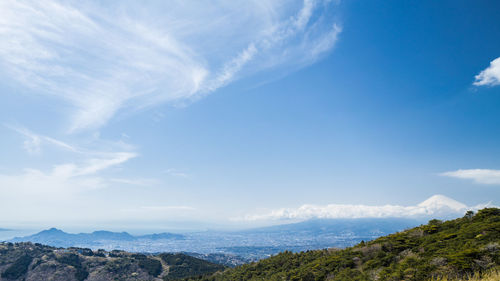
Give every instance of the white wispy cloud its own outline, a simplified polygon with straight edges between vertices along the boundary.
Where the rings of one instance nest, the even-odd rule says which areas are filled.
[[[176,219],[184,219],[188,218],[194,214],[197,214],[198,210],[194,207],[183,205],[153,205],[151,206],[143,206],[121,209],[119,211],[116,215],[118,217],[125,216],[129,219],[139,220],[144,221],[162,221]]]
[[[24,146],[25,150],[29,153],[40,152],[44,144],[49,144],[61,149],[71,152],[73,161],[65,163],[52,165],[52,168],[45,172],[39,169],[27,168],[21,173],[9,175],[4,175],[0,174],[0,190],[13,194],[20,190],[24,190],[24,192],[43,192],[88,189],[94,189],[104,186],[106,181],[117,181],[117,179],[108,180],[95,176],[100,172],[121,164],[126,162],[138,156],[138,154],[132,151],[97,151],[81,148],[53,138],[43,135],[37,134],[25,128],[17,126],[6,125],[6,127],[16,132],[25,137]]]
[[[64,142],[47,136],[36,134],[25,128],[20,126],[16,126],[5,124],[5,127],[14,131],[26,137],[26,140],[23,142],[24,148],[28,153],[37,153],[41,152],[41,148],[44,143],[50,144],[69,151],[75,152],[79,152],[77,148]]]
[[[129,185],[144,186],[151,186],[156,185],[160,183],[159,181],[155,179],[143,178],[131,178],[133,179],[127,178],[112,178],[108,180],[111,182],[125,184]]]
[[[133,151],[136,147],[122,141],[101,140],[98,132],[93,134],[90,140],[94,145],[108,147],[100,150],[83,148],[49,136],[36,133],[22,126],[16,126],[8,124],[4,124],[5,127],[25,137],[23,144],[24,150],[29,153],[38,153],[43,151],[42,146],[50,146],[80,155],[88,158],[101,158],[99,159],[113,158],[116,154],[115,150],[121,150],[126,152],[119,152],[122,156],[129,153],[125,151]],[[91,159],[87,161],[92,161]]]
[[[160,211],[177,210],[196,210],[196,208],[189,206],[172,206],[169,205],[165,206],[142,206],[141,209],[151,211]]]
[[[500,57],[492,61],[491,60],[490,66],[482,71],[477,75],[475,76],[475,80],[473,84],[476,86],[491,86],[500,85]]]
[[[463,214],[468,210],[477,210],[490,204],[484,204],[471,207],[442,195],[435,195],[417,205],[413,206],[389,205],[374,206],[366,205],[334,204],[330,204],[325,206],[315,205],[303,205],[297,208],[283,208],[274,210],[261,214],[252,214],[236,219],[249,221],[264,220],[303,220],[315,218],[333,219],[342,218],[375,218],[398,217],[444,217],[452,215],[459,215]]]
[[[100,127],[104,125],[117,113],[124,110],[132,111],[164,102],[180,104],[195,100],[241,77],[280,66],[300,67],[312,63],[333,47],[341,30],[332,15],[335,5],[333,1],[309,0],[246,1],[237,3],[233,1],[221,0],[186,5],[185,1],[155,1],[144,3],[122,2],[108,3],[93,1],[24,0],[24,1],[0,1],[0,64],[3,70],[0,79],[15,80],[41,94],[64,100],[73,108],[69,126],[71,131]]]
[[[166,170],[165,169],[165,173],[172,176],[185,178],[189,178],[191,176],[188,173],[181,171],[177,169],[170,168]]]
[[[500,170],[486,169],[460,169],[458,170],[441,173],[442,176],[452,177],[455,178],[472,180],[477,183],[482,184],[500,184]]]
[[[0,204],[0,221],[32,220],[39,221],[50,219],[56,220],[60,218],[69,219],[79,217],[80,219],[95,216],[98,209],[86,211],[86,206],[97,205],[91,201],[99,199],[91,196],[86,198],[94,198],[89,201],[84,200],[82,196],[86,196],[97,190],[102,190],[108,187],[126,184],[133,185],[155,184],[152,180],[128,178],[116,178],[108,176],[104,173],[117,168],[139,155],[133,151],[91,150],[46,136],[35,133],[27,129],[20,127],[8,126],[14,131],[25,137],[24,146],[28,153],[35,151],[42,151],[43,145],[51,145],[55,148],[69,153],[69,160],[58,160],[59,162],[48,167],[26,168],[16,172],[0,173],[0,193],[2,197],[2,204]],[[119,143],[115,147],[122,148],[127,146]],[[99,211],[103,211],[101,205]]]
[[[49,171],[43,171],[39,169],[28,168],[18,174],[0,174],[0,190],[6,197],[7,194],[42,193],[53,194],[59,192],[64,193],[106,187],[107,180],[96,175],[100,172],[123,163],[137,156],[135,153],[125,152],[118,152],[116,153],[108,153],[105,157],[104,155],[99,158],[92,158],[84,160],[82,163],[66,163],[54,165]]]

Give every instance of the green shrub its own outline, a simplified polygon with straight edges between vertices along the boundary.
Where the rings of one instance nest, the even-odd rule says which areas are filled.
[[[143,269],[150,275],[155,277],[159,276],[162,272],[162,265],[160,261],[156,259],[150,258],[144,255],[135,255],[133,256],[138,262],[139,267]]]
[[[67,254],[64,254],[57,258],[57,261],[63,264],[69,265],[74,267],[76,270],[75,274],[75,278],[79,281],[83,281],[84,280],[88,277],[89,273],[82,265],[80,259],[79,255],[71,253]]]

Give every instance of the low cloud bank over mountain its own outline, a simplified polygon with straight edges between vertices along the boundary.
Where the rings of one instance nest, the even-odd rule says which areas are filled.
[[[386,205],[375,206],[365,205],[341,204],[330,204],[325,206],[305,204],[297,208],[284,208],[272,210],[266,213],[250,215],[238,219],[253,221],[258,220],[303,220],[315,218],[335,219],[340,218],[377,218],[400,217],[430,217],[445,218],[463,215],[467,210],[477,210],[490,205],[490,203],[473,206],[469,206],[443,195],[434,195],[416,206]]]

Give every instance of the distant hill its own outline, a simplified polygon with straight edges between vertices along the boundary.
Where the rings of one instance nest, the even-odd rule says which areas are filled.
[[[180,234],[169,233],[149,234],[151,235],[133,236],[126,232],[97,231],[90,233],[71,234],[55,228],[51,228],[29,236],[15,238],[10,240],[10,242],[30,242],[59,247],[71,247],[75,246],[88,247],[100,246],[105,241],[112,241],[131,242],[145,240],[169,240],[182,239],[185,237]]]
[[[120,251],[113,251],[109,252],[102,250],[93,251],[85,248],[56,248],[28,242],[22,243],[0,243],[0,280],[39,281],[43,280],[64,281],[78,281],[137,280],[175,280],[223,270],[224,266],[209,262],[180,253],[172,254],[145,255]]]
[[[355,245],[363,240],[371,240],[381,236],[421,224],[421,222],[415,220],[391,218],[377,219],[317,219],[296,223],[250,229],[242,231],[215,231],[193,232],[181,234],[164,233],[133,236],[126,232],[97,231],[90,233],[71,234],[55,228],[45,230],[33,235],[14,238],[9,242],[31,242],[58,247],[75,247],[110,250],[117,249],[133,252],[147,252],[151,253],[166,252],[180,252],[197,253],[208,260],[220,262],[226,265],[233,266],[261,259],[288,250],[295,252],[332,247],[338,247],[342,248]],[[213,255],[215,253],[222,255]]]
[[[243,233],[288,233],[292,232],[297,233],[309,233],[317,235],[332,234],[339,236],[373,237],[377,237],[388,234],[421,224],[423,221],[413,219],[399,218],[361,218],[357,219],[313,219],[301,222],[289,224],[278,225],[267,227],[257,228],[241,232]]]
[[[479,211],[475,215],[469,212],[462,218],[446,221],[432,220],[427,224],[382,237],[369,242],[362,242],[353,247],[342,249],[333,248],[295,253],[287,251],[263,260],[206,276],[200,279],[187,279],[212,281],[283,280],[307,281],[312,280],[337,280],[341,281],[358,280],[429,280],[434,277],[445,276],[457,277],[466,276],[474,272],[479,273],[500,266],[500,209],[494,208],[487,208]]]

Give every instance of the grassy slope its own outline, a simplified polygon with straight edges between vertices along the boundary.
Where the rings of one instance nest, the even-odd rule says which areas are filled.
[[[484,273],[485,274],[476,274],[462,278],[452,278],[444,277],[434,278],[428,281],[499,281],[500,279],[500,273],[499,269],[495,269]]]
[[[297,253],[285,252],[264,260],[207,276],[200,279],[214,281],[227,280],[333,280],[427,280],[441,276],[448,276],[452,278],[460,278],[476,272],[485,271],[500,264],[500,209],[492,208],[480,210],[475,216],[467,215],[462,218],[444,222],[433,220],[427,224],[398,233],[382,237],[367,243],[361,243],[354,247],[341,250],[329,249]]]

